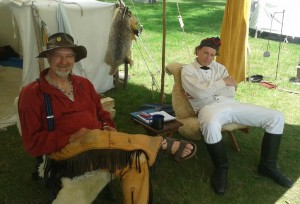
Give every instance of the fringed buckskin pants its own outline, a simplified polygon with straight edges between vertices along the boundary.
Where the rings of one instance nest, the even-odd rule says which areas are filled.
[[[45,175],[50,175],[50,178],[67,177],[71,178],[85,174],[87,172],[94,171],[100,169],[104,169],[108,171],[121,179],[121,183],[124,197],[124,203],[129,204],[145,204],[149,202],[149,167],[152,166],[155,161],[163,139],[160,135],[155,137],[139,134],[130,134],[96,129],[90,131],[85,135],[79,138],[75,141],[67,145],[59,151],[51,154],[50,157],[48,171],[45,171]]]

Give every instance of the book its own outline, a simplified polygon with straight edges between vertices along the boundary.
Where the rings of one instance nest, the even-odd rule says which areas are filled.
[[[173,116],[164,111],[157,111],[154,109],[147,109],[149,110],[145,110],[131,113],[132,116],[138,119],[147,124],[151,124],[152,121],[152,117],[148,118],[143,117],[139,114],[143,112],[148,113],[151,115],[159,114],[164,116],[164,122],[171,121],[171,120],[175,120],[177,118]]]

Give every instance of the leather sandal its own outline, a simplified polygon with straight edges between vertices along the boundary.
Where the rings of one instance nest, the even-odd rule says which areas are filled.
[[[174,160],[179,163],[183,161],[191,158],[195,155],[197,151],[197,147],[194,143],[184,140],[173,139],[168,137],[164,137],[165,143],[167,143],[167,146],[165,150],[162,150],[162,152],[166,155],[172,155]],[[182,157],[183,152],[187,145],[187,144],[191,144],[193,147],[190,154],[184,157]],[[180,141],[179,146],[175,154],[172,154],[172,148],[175,141]]]

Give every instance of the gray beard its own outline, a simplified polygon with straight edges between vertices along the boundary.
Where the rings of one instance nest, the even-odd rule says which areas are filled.
[[[67,77],[70,73],[72,71],[66,71],[68,72],[62,71],[57,71],[55,72],[58,76],[63,77]]]

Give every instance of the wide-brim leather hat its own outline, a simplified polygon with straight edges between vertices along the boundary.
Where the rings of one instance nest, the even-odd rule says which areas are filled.
[[[48,39],[48,41],[46,45],[46,50],[41,52],[38,56],[38,58],[47,58],[47,53],[52,50],[59,48],[68,48],[72,49],[75,53],[75,62],[77,62],[86,57],[87,55],[87,51],[85,47],[83,46],[74,44],[74,40],[72,36],[66,33],[58,33],[51,35]]]

